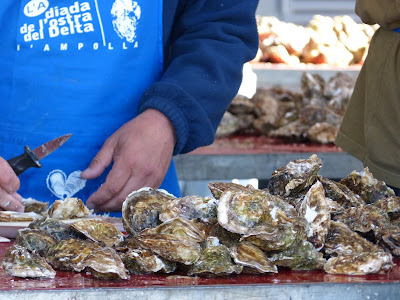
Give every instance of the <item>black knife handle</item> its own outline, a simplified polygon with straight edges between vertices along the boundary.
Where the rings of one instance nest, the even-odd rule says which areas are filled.
[[[28,146],[24,146],[24,153],[19,156],[16,157],[9,160],[8,161],[8,162],[13,169],[17,176],[24,172],[26,170],[31,167],[39,168],[42,166],[40,162]]]

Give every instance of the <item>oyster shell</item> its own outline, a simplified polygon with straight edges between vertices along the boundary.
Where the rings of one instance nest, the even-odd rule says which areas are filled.
[[[89,210],[85,205],[81,199],[77,198],[67,198],[63,200],[57,200],[52,204],[48,210],[48,214],[50,218],[63,220],[68,219],[81,218],[86,216],[90,216],[92,214],[92,210]]]
[[[190,265],[196,262],[200,256],[200,243],[206,239],[204,232],[201,232],[193,221],[180,217],[169,220],[154,228],[149,228],[142,231],[135,236],[135,238],[140,246],[145,249],[150,250],[160,256],[168,260],[178,262],[186,265]]]
[[[84,238],[81,234],[74,230],[73,230],[71,226],[59,220],[43,217],[32,222],[27,226],[32,229],[37,229],[41,231],[45,232],[50,235],[58,241],[59,241],[71,238],[77,239]]]
[[[229,249],[224,245],[220,244],[217,238],[213,237],[209,237],[205,243],[201,252],[199,259],[192,265],[188,271],[189,276],[195,275],[204,276],[224,276],[229,275],[234,273],[238,274],[242,272],[243,267],[234,264],[231,257]]]
[[[25,248],[19,245],[12,245],[7,251],[1,263],[2,268],[8,273],[13,276],[25,278],[54,278],[57,272],[49,265],[45,259],[35,252],[31,252]]]
[[[278,273],[278,269],[268,258],[265,253],[253,244],[248,242],[241,242],[230,249],[230,253],[236,264],[244,267],[243,272],[250,273]]]
[[[227,182],[212,182],[208,184],[208,186],[211,192],[215,199],[219,199],[224,192],[227,191],[238,192],[242,191],[244,192],[254,190],[254,187],[250,185],[244,186],[239,184]]]
[[[269,181],[268,185],[268,189],[271,194],[284,196],[288,196],[293,193],[299,192],[305,189],[313,184],[317,176],[318,172],[322,166],[322,161],[317,157],[318,156],[314,154],[307,159],[300,159],[289,162],[286,166],[282,167],[277,170],[273,172],[272,176]]]
[[[143,188],[129,194],[122,206],[122,219],[124,228],[129,235],[134,235],[144,229],[149,228],[153,228],[160,224],[159,218],[159,214],[162,210],[163,204],[171,200],[177,198],[163,190],[159,189],[158,190],[150,188]]]
[[[323,257],[322,253],[317,251],[311,243],[305,240],[303,240],[293,247],[283,251],[277,253],[273,253],[269,256],[272,263],[284,267],[288,267],[293,270],[305,270],[322,269],[326,261]]]
[[[166,202],[163,206],[159,216],[159,219],[163,222],[176,217],[183,217],[189,219],[198,219],[204,222],[216,222],[217,218],[217,200],[211,197],[189,196],[180,198],[173,199],[170,201]]]
[[[99,248],[94,250],[90,253],[82,260],[81,264],[84,270],[88,271],[92,274],[97,278],[104,279],[129,279],[129,272],[125,267],[121,259],[114,249],[107,247]]]
[[[328,201],[325,196],[325,192],[321,182],[317,181],[316,183],[312,185],[301,204],[299,210],[299,216],[304,217],[307,221],[309,225],[309,230],[307,233],[307,239],[319,250],[323,248],[327,234],[329,229],[330,222],[330,210],[328,205]]]
[[[352,231],[342,222],[330,221],[329,231],[325,241],[324,251],[328,254],[343,255],[360,253],[367,252],[382,252],[383,249],[364,238],[360,235]]]
[[[176,263],[164,259],[155,254],[148,250],[142,249],[130,249],[125,252],[120,254],[122,260],[124,264],[128,271],[132,274],[147,274],[159,272],[170,273],[176,270]]]
[[[375,206],[386,212],[391,220],[395,220],[399,218],[400,218],[400,197],[396,196],[391,196],[389,197],[380,199],[375,202],[374,205]]]
[[[24,207],[24,212],[26,213],[30,212],[34,212],[41,215],[46,215],[49,206],[49,202],[45,202],[39,201],[35,199],[31,198],[23,198],[22,201],[22,203]]]
[[[380,245],[385,249],[390,252],[396,257],[400,257],[400,227],[393,225],[389,225],[389,226],[382,228],[375,228],[374,232],[376,236],[377,242]]]
[[[380,199],[387,197],[394,196],[394,191],[385,184],[385,182],[375,179],[371,173],[368,168],[364,168],[364,170],[360,172],[353,171],[345,178],[341,179],[340,183],[344,184],[351,190],[362,198],[363,198],[366,203],[369,204],[373,203]]]
[[[122,232],[121,232],[111,223],[99,220],[87,220],[81,220],[73,222],[71,225],[72,228],[81,233],[91,240],[101,245],[111,247],[124,240],[124,236]]]
[[[356,194],[343,184],[334,181],[323,177],[318,175],[318,179],[322,184],[325,191],[325,196],[335,201],[345,209],[350,207],[354,207],[361,206],[366,204],[364,200],[360,196]]]
[[[43,231],[36,229],[25,228],[19,230],[15,240],[14,245],[18,245],[25,248],[31,252],[35,252],[41,256],[45,257],[49,249],[57,243],[57,240],[47,233]]]
[[[382,252],[365,252],[361,253],[341,255],[337,257],[333,257],[329,259],[326,263],[324,267],[325,272],[332,274],[361,275],[376,273],[384,273],[388,271],[393,267],[392,256],[390,253]]]
[[[95,250],[102,248],[95,243],[84,240],[70,239],[66,239],[68,240],[63,240],[48,250],[47,258],[50,263],[55,269],[64,270],[70,270],[78,272],[82,271],[84,267],[82,264],[82,262],[86,256],[87,256]]]

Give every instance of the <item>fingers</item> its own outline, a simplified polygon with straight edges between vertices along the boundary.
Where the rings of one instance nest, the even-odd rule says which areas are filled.
[[[81,177],[84,179],[92,179],[96,178],[101,175],[104,171],[111,163],[113,159],[113,156],[114,148],[111,141],[107,140],[103,146],[91,162],[88,168],[81,173]]]
[[[22,204],[22,199],[18,194],[14,193],[13,195],[9,194],[3,190],[0,189],[0,207],[2,210],[11,211],[24,212],[24,207]]]

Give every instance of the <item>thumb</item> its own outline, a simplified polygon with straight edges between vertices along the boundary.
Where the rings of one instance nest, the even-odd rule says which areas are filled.
[[[113,147],[112,147],[105,144],[103,146],[91,162],[88,168],[82,172],[81,173],[81,178],[86,179],[93,179],[99,177],[110,164],[111,164],[113,156]]]

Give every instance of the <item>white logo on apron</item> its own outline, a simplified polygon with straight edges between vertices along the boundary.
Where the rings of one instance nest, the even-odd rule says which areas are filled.
[[[84,188],[86,184],[86,180],[80,177],[81,171],[76,171],[72,173],[67,177],[65,173],[61,170],[52,170],[47,177],[46,181],[48,189],[57,197],[60,199],[64,199],[68,197],[71,197]]]
[[[111,10],[111,14],[113,17],[113,27],[115,31],[121,39],[125,38],[127,42],[134,43],[136,36],[136,28],[141,15],[141,9],[136,1],[128,0],[115,0]]]

